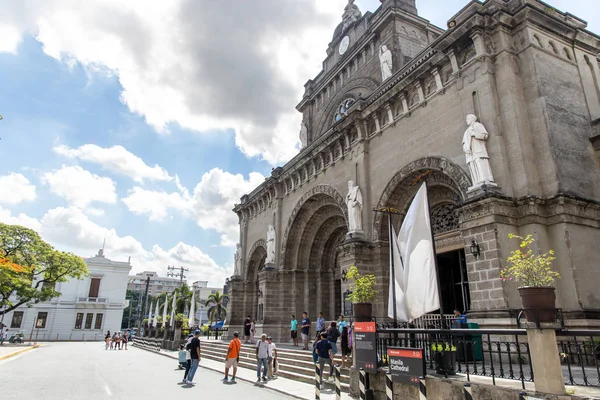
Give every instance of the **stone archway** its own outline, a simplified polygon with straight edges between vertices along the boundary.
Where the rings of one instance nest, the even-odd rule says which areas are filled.
[[[347,229],[347,209],[342,195],[333,188],[326,185],[318,185],[305,193],[295,207],[290,217],[282,242],[281,254],[282,278],[282,304],[288,304],[293,313],[299,314],[306,310],[313,318],[318,312],[322,311],[331,318],[335,312],[335,255],[337,251],[337,246],[344,240]]]
[[[246,265],[244,280],[245,287],[244,310],[254,318],[258,316],[259,273],[264,267],[267,254],[265,240],[259,240],[253,245],[248,254],[248,261]]]
[[[453,204],[457,206],[466,200],[467,191],[471,184],[471,180],[467,173],[460,167],[452,162],[442,157],[427,157],[409,163],[394,175],[384,190],[377,204],[376,208],[388,207],[397,208],[402,214],[406,212],[412,199],[420,186],[417,182],[422,174],[429,172],[428,180],[430,189],[429,194],[431,211],[443,204]],[[373,241],[383,240],[387,242],[388,234],[388,223],[381,213],[375,213],[373,225]],[[399,229],[403,215],[393,217],[394,228]]]

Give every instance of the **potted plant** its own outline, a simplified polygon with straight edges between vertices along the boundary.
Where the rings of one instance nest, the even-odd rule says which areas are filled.
[[[371,301],[375,298],[378,292],[372,288],[376,282],[375,275],[369,274],[361,275],[356,266],[351,266],[346,274],[346,278],[351,281],[349,288],[350,292],[347,297],[353,304],[355,318],[360,319],[369,319],[372,315],[372,305]]]
[[[551,269],[552,263],[555,259],[553,249],[543,254],[535,254],[531,247],[535,240],[531,234],[524,238],[510,233],[508,238],[520,240],[520,248],[511,252],[511,256],[507,260],[509,266],[500,271],[501,280],[515,280],[519,285],[518,289],[521,298],[522,306],[525,311],[528,321],[554,322],[556,312],[555,305],[556,297],[553,285],[556,279],[560,278],[559,273]]]
[[[187,320],[187,319],[183,313],[180,313],[175,315],[175,328],[180,328],[182,327],[185,320]]]
[[[449,375],[455,375],[456,373],[454,367],[456,363],[456,352],[457,348],[453,344],[446,342],[436,342],[431,344],[431,350],[434,356],[436,364],[436,373],[440,374]]]

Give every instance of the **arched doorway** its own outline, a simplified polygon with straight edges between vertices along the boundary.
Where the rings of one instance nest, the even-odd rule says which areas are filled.
[[[288,223],[282,246],[282,304],[289,304],[289,314],[295,314],[298,318],[305,310],[312,319],[320,312],[324,313],[326,319],[332,319],[341,309],[341,279],[336,260],[337,247],[344,241],[347,230],[347,220],[344,199],[336,190],[328,186],[320,185],[307,193],[297,205]]]
[[[381,197],[377,207],[389,207],[399,210],[401,214],[392,216],[392,224],[396,235],[412,200],[423,182],[427,179],[429,190],[429,201],[431,213],[431,222],[435,240],[440,281],[440,289],[445,313],[452,313],[454,307],[466,312],[470,307],[470,296],[466,261],[464,249],[464,242],[460,228],[458,211],[466,198],[466,192],[470,184],[469,176],[459,167],[445,159],[432,157],[415,161],[400,170],[389,183]],[[376,214],[374,224],[374,238],[381,243],[382,253],[388,254],[388,241],[389,231],[387,218],[383,218],[381,214]]]
[[[264,240],[260,240],[254,244],[249,253],[249,257],[246,269],[245,284],[246,286],[244,308],[253,318],[261,321],[262,317],[259,313],[261,301],[258,275],[264,268],[266,258],[267,254],[266,249],[266,244]]]

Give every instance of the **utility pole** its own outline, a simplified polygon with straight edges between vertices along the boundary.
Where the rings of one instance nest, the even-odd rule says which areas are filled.
[[[144,314],[147,301],[148,292],[149,290],[150,278],[148,275],[146,282],[145,294],[143,300],[142,298],[142,303],[141,314],[138,323],[138,328],[137,335],[140,335],[141,331],[142,322]]]
[[[189,269],[181,267],[178,268],[174,266],[169,266],[166,268],[170,271],[168,272],[167,273],[167,277],[175,277],[175,278],[179,277],[180,279],[180,285],[181,287],[184,278],[186,278],[184,274],[184,272],[190,271],[189,270]],[[174,270],[179,270],[180,272],[175,273]]]

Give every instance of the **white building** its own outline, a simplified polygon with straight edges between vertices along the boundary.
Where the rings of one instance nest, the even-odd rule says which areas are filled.
[[[94,257],[84,259],[89,270],[89,276],[81,280],[73,279],[67,282],[57,283],[56,289],[61,295],[46,302],[35,304],[30,307],[24,305],[7,314],[4,319],[4,323],[9,329],[9,335],[22,331],[28,341],[31,332],[34,340],[88,340],[101,339],[107,330],[114,331],[120,330],[122,321],[123,311],[126,306],[125,298],[129,273],[132,267],[129,262],[120,262],[112,261],[104,257],[103,250],[99,250],[98,254]]]
[[[148,294],[153,297],[164,293],[170,294],[182,285],[180,279],[165,277],[160,277],[157,272],[151,271],[145,271],[129,277],[128,290],[143,292],[145,291],[146,283],[148,276],[150,279],[149,290]]]
[[[223,295],[223,288],[208,287],[208,281],[197,281],[192,284],[192,289],[195,294],[195,298],[197,302],[197,308],[195,314],[196,319],[196,323],[206,324],[209,322],[208,313],[208,308],[210,307],[205,306],[207,300],[210,295],[215,293],[218,291]]]

